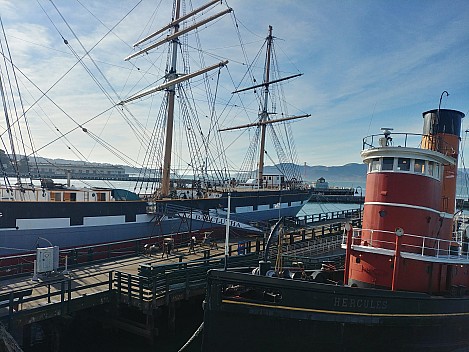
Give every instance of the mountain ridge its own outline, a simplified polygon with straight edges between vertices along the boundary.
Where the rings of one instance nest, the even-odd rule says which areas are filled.
[[[351,163],[340,166],[325,166],[321,165],[311,166],[308,165],[298,166],[303,180],[307,182],[313,182],[321,177],[325,178],[329,182],[353,182],[357,183],[366,181],[366,174],[367,168],[365,164]],[[271,174],[278,173],[282,168],[282,166],[275,165],[277,166],[264,166],[264,173]]]

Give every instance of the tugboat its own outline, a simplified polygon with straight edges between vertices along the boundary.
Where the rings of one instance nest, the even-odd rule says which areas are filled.
[[[393,133],[391,128],[384,129],[382,134],[364,138],[361,156],[368,168],[362,228],[354,228],[347,223],[342,246],[346,251],[345,264],[343,269],[303,270],[300,276],[292,272],[275,270],[264,259],[256,270],[210,271],[204,310],[203,351],[275,350],[312,351],[469,351],[469,273],[468,228],[455,211],[456,176],[460,137],[461,121],[465,115],[461,111],[437,108],[423,113],[423,135]],[[226,344],[228,334],[235,342]]]

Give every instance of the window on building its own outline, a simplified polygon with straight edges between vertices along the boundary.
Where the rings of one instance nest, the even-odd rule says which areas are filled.
[[[384,157],[383,160],[382,166],[382,170],[393,170],[394,158],[390,157]]]
[[[402,171],[410,171],[410,159],[408,158],[398,158],[398,161],[397,170]]]

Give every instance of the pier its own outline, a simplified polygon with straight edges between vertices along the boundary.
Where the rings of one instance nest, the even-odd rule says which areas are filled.
[[[344,195],[333,195],[317,194],[313,194],[309,201],[309,202],[320,203],[332,203],[355,204],[363,204],[364,202],[364,196]]]
[[[142,244],[146,239],[127,243],[110,244],[91,253],[86,247],[78,250],[74,261],[66,269],[62,264],[58,272],[37,282],[33,281],[30,265],[24,263],[12,264],[6,268],[2,266],[0,296],[0,321],[20,345],[27,347],[34,343],[34,326],[40,325],[46,332],[51,346],[60,346],[60,341],[56,341],[66,321],[84,314],[107,325],[142,337],[151,343],[164,333],[174,333],[176,322],[176,311],[182,302],[204,299],[207,270],[224,267],[225,263],[221,239],[216,242],[206,244],[200,242],[191,252],[187,242],[178,243],[172,255],[162,255],[161,251],[144,251]],[[360,220],[357,210],[326,213],[296,218],[289,224],[288,231],[283,237],[283,255],[286,263],[299,260],[306,261],[309,256],[312,263],[317,258],[340,248],[345,218],[353,218],[355,223]],[[265,244],[265,238],[231,239],[227,267],[256,266]],[[62,251],[61,256],[70,255],[70,251]],[[121,257],[116,256],[118,251],[125,252]],[[125,244],[128,251],[122,249]],[[131,248],[136,252],[130,254]]]

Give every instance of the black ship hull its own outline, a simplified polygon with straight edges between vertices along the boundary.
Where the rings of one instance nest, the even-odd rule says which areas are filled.
[[[194,231],[224,232],[228,200],[227,193],[218,198],[188,199],[169,199],[150,203],[145,201],[65,202],[41,201],[0,201],[0,257],[34,252],[37,247],[52,244],[64,249],[151,237],[155,237]],[[295,216],[310,197],[308,190],[261,190],[259,191],[233,192],[231,196],[231,220],[234,233],[241,234],[255,230],[261,226],[266,226],[268,221],[283,216]]]
[[[208,286],[204,317],[203,351],[283,351],[439,351],[469,351],[469,297],[438,297],[420,293],[396,292],[374,289],[367,289],[296,280],[273,278],[232,272],[210,271],[208,278]],[[236,342],[226,343],[234,338]]]

